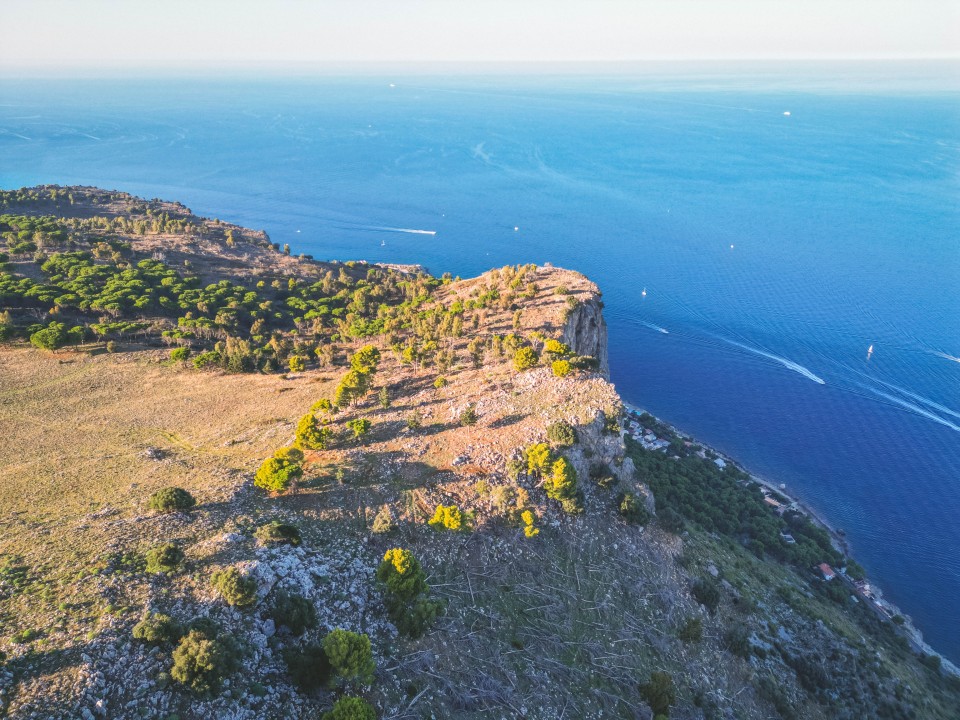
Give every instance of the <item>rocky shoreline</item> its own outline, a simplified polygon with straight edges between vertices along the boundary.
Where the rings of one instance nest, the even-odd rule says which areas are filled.
[[[638,416],[645,413],[653,417],[656,422],[668,428],[683,440],[693,442],[714,454],[725,462],[736,467],[745,473],[754,481],[765,488],[786,498],[790,505],[809,517],[812,521],[828,532],[835,547],[846,559],[854,559],[850,545],[845,535],[806,503],[787,491],[785,483],[778,483],[762,477],[746,468],[735,459],[698,439],[637,405],[624,401],[624,409]],[[915,651],[928,655],[939,656],[944,670],[960,677],[960,668],[926,642],[921,631],[913,625],[912,619],[897,606],[884,598],[883,591],[865,576],[864,580],[871,589],[871,594],[881,602],[874,604],[877,609],[889,618],[897,616],[903,618],[903,628]]]

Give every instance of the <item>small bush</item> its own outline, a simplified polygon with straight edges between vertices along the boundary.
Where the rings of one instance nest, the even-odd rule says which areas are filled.
[[[519,373],[536,367],[539,363],[539,355],[533,348],[527,347],[522,347],[517,350],[514,355],[513,362],[515,368]]]
[[[146,571],[149,573],[167,573],[175,571],[183,563],[185,556],[182,550],[176,545],[172,543],[166,543],[153,548],[146,553]]]
[[[700,618],[692,617],[687,619],[683,626],[678,630],[678,638],[685,643],[698,642],[703,638],[703,625]]]
[[[448,380],[442,376],[438,376],[435,380],[433,384],[435,389],[441,389],[445,387],[449,384]]]
[[[309,644],[302,649],[290,648],[284,652],[284,659],[291,677],[296,685],[306,692],[310,692],[324,687],[328,687],[332,678],[332,668],[328,657],[323,647],[318,644]]]
[[[706,577],[701,577],[695,581],[691,589],[692,594],[698,602],[706,607],[711,613],[715,611],[719,605],[721,597],[720,589],[718,584],[714,579]]]
[[[341,697],[334,705],[332,709],[323,715],[323,720],[377,720],[377,715],[375,709],[366,701],[360,698],[354,697]]]
[[[282,591],[276,591],[271,616],[277,625],[287,627],[293,635],[300,635],[308,629],[316,628],[318,620],[315,607],[308,599],[296,594],[292,594]]]
[[[539,528],[535,527],[536,517],[532,510],[526,510],[521,513],[521,519],[523,526],[525,537],[532,538],[539,534]]]
[[[247,607],[253,605],[257,599],[257,583],[255,578],[245,575],[235,567],[229,567],[224,570],[214,572],[211,578],[211,582],[214,587],[229,605],[240,607]]]
[[[112,354],[117,352],[118,348],[115,341],[111,340],[106,343],[106,348],[107,352]]]
[[[637,524],[642,525],[647,523],[650,517],[642,501],[634,494],[629,492],[625,492],[620,495],[617,500],[618,512],[628,524]]]
[[[299,529],[293,525],[282,523],[280,521],[274,520],[258,527],[254,533],[255,538],[264,544],[273,543],[285,543],[294,546],[299,546],[301,543],[301,537]]]
[[[373,681],[376,667],[373,658],[370,640],[367,635],[355,633],[338,628],[330,632],[323,640],[323,646],[333,671],[336,675],[348,682],[356,681],[361,684],[370,685]]]
[[[679,534],[684,530],[685,524],[683,516],[671,507],[667,507],[658,512],[657,516],[661,525],[665,530],[674,534]]]
[[[329,440],[331,433],[330,429],[321,425],[313,413],[308,413],[301,418],[296,427],[294,444],[298,449],[321,450],[325,449]]]
[[[467,529],[467,518],[456,505],[445,506],[441,504],[436,507],[433,517],[428,521],[428,525],[436,529],[442,529],[458,531]]]
[[[377,579],[385,585],[388,592],[404,601],[411,601],[428,590],[426,575],[417,559],[410,550],[394,548],[387,551],[376,573]]]
[[[570,361],[563,359],[559,359],[551,362],[551,368],[554,375],[561,378],[568,376],[572,371],[573,367]]]
[[[303,461],[304,457],[302,450],[294,446],[289,446],[280,448],[274,452],[273,457],[277,459],[290,463],[300,463]]]
[[[414,410],[407,416],[406,423],[408,429],[412,431],[419,430],[422,426],[422,415],[418,410]]]
[[[230,636],[219,637],[199,629],[192,629],[186,636],[182,638],[173,653],[173,665],[170,674],[173,679],[200,693],[211,693],[219,689],[223,679],[239,668],[240,651],[236,643]]]
[[[476,424],[478,420],[478,416],[476,410],[476,406],[474,403],[470,403],[459,415],[459,422],[461,426],[470,426]]]
[[[555,459],[550,447],[547,443],[537,443],[530,446],[524,451],[524,455],[526,462],[526,468],[529,473],[535,476],[540,477],[549,471]]]
[[[749,659],[751,654],[752,646],[750,639],[750,631],[744,624],[738,623],[726,629],[725,638],[727,647],[733,654],[744,659]]]
[[[178,487],[168,487],[162,489],[150,496],[148,504],[150,509],[162,513],[170,513],[180,511],[187,511],[191,509],[196,505],[196,501],[192,495],[187,491]]]
[[[387,593],[385,600],[389,616],[399,632],[414,638],[421,636],[442,611],[442,603],[425,599],[428,588],[425,574],[419,562],[408,549],[394,548],[387,552],[376,573],[377,579],[385,585]]]
[[[676,701],[676,690],[671,676],[665,672],[658,671],[651,673],[649,681],[640,685],[640,691],[641,695],[656,715],[668,716],[671,705]]]
[[[375,517],[372,526],[372,532],[376,534],[381,534],[385,535],[393,532],[396,528],[392,513],[388,505],[384,504]]]
[[[565,457],[560,457],[551,465],[551,474],[545,478],[544,484],[548,497],[559,501],[565,512],[576,513],[582,511],[582,506],[577,487],[577,474],[572,464]]]
[[[35,347],[46,350],[54,351],[70,342],[70,336],[64,323],[51,322],[47,327],[37,331],[30,335],[30,341]]]
[[[555,339],[549,339],[545,341],[544,352],[551,357],[558,358],[568,356],[572,353],[571,348],[567,345]]]
[[[302,476],[302,467],[299,463],[276,457],[272,457],[264,461],[256,473],[254,481],[255,486],[271,492],[285,492],[296,479]]]
[[[305,363],[305,358],[297,355],[289,357],[289,368],[290,372],[296,373],[303,372],[306,366]]]
[[[357,418],[346,423],[347,427],[353,432],[355,439],[359,440],[369,432],[371,425],[371,421],[365,418]]]
[[[190,352],[190,348],[186,347],[178,347],[171,350],[170,357],[172,361],[184,361],[189,358]]]
[[[133,627],[132,634],[134,638],[151,644],[174,643],[181,639],[183,632],[182,625],[167,615],[159,613],[149,613]]]
[[[557,447],[564,448],[569,447],[576,443],[577,437],[575,428],[567,422],[561,420],[547,426],[547,436],[553,445]]]

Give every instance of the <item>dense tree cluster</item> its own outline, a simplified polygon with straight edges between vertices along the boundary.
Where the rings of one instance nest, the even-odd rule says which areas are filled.
[[[780,517],[767,505],[759,486],[745,473],[732,465],[722,469],[709,459],[687,453],[682,443],[673,443],[669,453],[645,450],[638,444],[628,439],[628,447],[638,472],[654,494],[661,523],[666,522],[675,531],[685,520],[709,532],[715,532],[741,541],[758,554],[768,553],[779,559],[804,567],[809,567],[821,562],[840,563],[842,558],[832,545],[828,533],[799,512],[787,511]],[[683,454],[678,461],[670,457],[675,451]],[[795,543],[788,543],[783,534],[791,535]]]

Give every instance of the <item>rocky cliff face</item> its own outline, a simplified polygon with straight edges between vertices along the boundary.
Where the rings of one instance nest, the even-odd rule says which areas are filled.
[[[599,364],[598,369],[605,377],[609,377],[609,361],[607,345],[607,339],[608,335],[607,326],[602,314],[602,303],[597,297],[593,297],[580,303],[570,312],[563,330],[563,341],[567,344],[578,354],[597,358]]]

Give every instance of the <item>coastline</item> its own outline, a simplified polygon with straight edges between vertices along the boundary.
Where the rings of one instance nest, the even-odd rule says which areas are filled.
[[[760,476],[743,466],[740,462],[639,406],[623,400],[624,411],[638,416],[645,413],[653,417],[656,422],[666,427],[683,440],[695,443],[715,454],[726,463],[734,466],[749,476],[751,480],[765,488],[786,498],[794,508],[808,516],[813,522],[827,531],[835,548],[847,559],[854,559],[849,543],[844,535],[819,513],[814,510],[806,503],[789,492],[786,485]],[[933,648],[924,640],[922,632],[912,624],[912,619],[897,606],[884,598],[883,590],[875,585],[865,574],[864,581],[870,590],[868,596],[858,590],[857,594],[861,600],[870,603],[878,614],[885,615],[888,622],[895,616],[903,617],[902,627],[914,652],[940,657],[942,670],[960,677],[960,668],[949,659]]]

